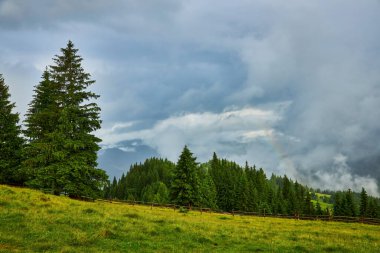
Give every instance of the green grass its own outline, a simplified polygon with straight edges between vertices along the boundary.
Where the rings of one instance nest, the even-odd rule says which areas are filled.
[[[316,193],[314,194],[319,198],[325,197],[329,199],[331,196],[330,194]]]
[[[322,210],[328,209],[333,210],[333,204],[325,202],[324,199],[324,198],[329,199],[331,198],[331,195],[327,194],[317,193],[314,194],[317,196],[317,200],[312,200],[312,204],[313,203],[315,207],[318,201],[320,205]]]
[[[233,216],[226,214],[216,214],[195,212],[181,213],[172,209],[143,206],[97,202],[82,202],[63,197],[58,197],[27,189],[14,188],[0,185],[0,252],[378,252],[380,245],[380,227],[367,225],[330,222],[293,220],[263,217]]]
[[[320,205],[322,210],[324,210],[328,208],[331,210],[333,210],[333,204],[323,202],[323,201],[311,200],[311,201],[314,205],[316,207],[318,201]]]

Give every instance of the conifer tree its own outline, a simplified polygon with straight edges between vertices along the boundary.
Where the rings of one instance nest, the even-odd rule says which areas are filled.
[[[50,74],[47,68],[43,73],[41,82],[35,87],[34,92],[33,99],[29,105],[29,108],[26,115],[25,124],[26,128],[23,132],[26,137],[28,142],[25,148],[24,155],[23,170],[28,179],[27,185],[38,188],[49,188],[57,194],[62,190],[58,188],[58,179],[56,175],[57,168],[55,165],[59,160],[54,154],[55,148],[53,134],[59,124],[58,120],[62,109],[59,103],[60,90],[56,83],[52,82],[50,79]],[[41,179],[44,178],[43,184],[41,184]]]
[[[276,198],[275,193],[272,187],[269,187],[268,194],[267,202],[269,207],[270,207],[270,213],[275,213],[276,211]]]
[[[157,185],[157,189],[155,197],[154,202],[158,203],[165,204],[169,202],[169,191],[166,185],[162,182],[157,182],[156,185]]]
[[[345,208],[346,214],[347,216],[351,216],[355,217],[356,215],[356,209],[353,197],[353,194],[351,190],[350,189],[346,192],[345,197],[346,195],[346,204]]]
[[[337,192],[336,194],[335,192],[334,199],[334,204],[333,208],[334,212],[334,216],[339,216],[343,215],[343,201],[341,193]]]
[[[316,207],[315,214],[318,215],[323,215],[323,212],[321,206],[319,202],[317,202]]]
[[[174,171],[174,177],[171,186],[172,198],[176,204],[182,205],[190,207],[198,203],[198,198],[199,180],[196,172],[197,166],[196,159],[188,148],[189,147],[185,146],[180,156],[176,167]]]
[[[217,156],[217,155],[214,151],[212,159],[209,161],[210,167],[209,173],[214,183],[216,191],[216,204],[220,209],[225,210],[226,210],[226,203],[225,199],[226,193],[226,184],[224,180],[225,174],[222,167],[221,162]]]
[[[309,215],[315,214],[314,213],[314,206],[311,200],[311,196],[309,192],[307,192],[306,195],[304,209],[304,214]]]
[[[375,218],[380,218],[380,209],[378,204],[375,198],[371,197],[369,200],[367,213],[368,217]]]
[[[237,194],[239,198],[238,201],[238,210],[245,211],[249,211],[249,197],[250,193],[249,184],[246,176],[245,173],[242,173],[239,180],[238,190],[238,194]]]
[[[86,89],[96,81],[90,80],[90,74],[85,72],[81,64],[83,59],[78,55],[73,43],[69,41],[66,48],[61,49],[61,55],[55,55],[54,64],[44,73],[42,82],[36,88],[36,94],[27,115],[27,124],[28,128],[26,135],[30,138],[31,144],[28,151],[28,166],[34,168],[34,178],[29,182],[35,187],[52,189],[55,193],[64,192],[73,197],[84,196],[96,196],[105,184],[107,176],[103,170],[97,168],[97,152],[100,148],[98,144],[101,140],[93,135],[93,131],[99,129],[101,122],[99,118],[100,108],[94,101],[100,96]],[[52,124],[54,129],[49,129]],[[47,123],[46,127],[43,122]]]
[[[367,193],[363,187],[360,195],[360,216],[363,217],[367,216],[368,208],[368,197]]]
[[[305,191],[303,187],[297,181],[294,183],[294,187],[295,199],[293,200],[294,204],[295,213],[300,214],[303,212],[304,207]]]
[[[117,198],[117,193],[118,183],[116,177],[114,176],[112,183],[110,186],[110,197],[113,198]]]
[[[215,209],[217,208],[216,201],[216,188],[212,178],[209,171],[208,164],[202,164],[198,170],[197,169],[198,174],[199,184],[199,200],[198,198],[199,203],[202,207],[206,207]]]
[[[20,165],[21,161],[21,153],[24,141],[21,137],[21,129],[18,124],[19,120],[19,114],[14,112],[15,104],[10,102],[9,87],[5,83],[4,79],[0,73],[0,183],[23,183],[23,178],[19,170]]]
[[[111,186],[110,181],[107,181],[107,182],[103,189],[103,198],[107,199],[111,198],[111,194],[110,189],[111,191]]]
[[[29,104],[29,108],[26,117],[25,124],[26,128],[23,133],[28,137],[29,144],[36,140],[41,141],[45,139],[50,134],[55,130],[58,124],[58,120],[60,111],[62,109],[59,104],[59,98],[60,92],[59,88],[56,83],[52,82],[50,79],[50,74],[47,67],[42,76],[42,80],[35,88],[32,102]]]

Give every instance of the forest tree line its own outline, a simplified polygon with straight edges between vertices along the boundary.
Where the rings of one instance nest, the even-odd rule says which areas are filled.
[[[241,166],[234,162],[219,158],[215,153],[210,161],[198,164],[188,147],[185,147],[176,165],[167,159],[151,158],[142,163],[132,165],[128,172],[119,179],[114,178],[104,190],[104,197],[110,199],[151,202],[164,204],[169,203],[174,203],[178,205],[205,207],[225,211],[241,211],[274,214],[301,215],[321,215],[356,216],[380,218],[379,199],[369,196],[363,187],[361,194],[355,193],[349,190],[342,192],[329,192],[332,196],[324,201],[333,204],[333,208],[322,208],[318,200],[315,205],[312,201],[317,199],[315,190],[290,179],[286,176],[277,176],[273,174],[268,178],[263,169],[247,165]]]

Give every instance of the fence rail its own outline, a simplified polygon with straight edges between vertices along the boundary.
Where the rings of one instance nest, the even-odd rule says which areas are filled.
[[[210,208],[195,206],[189,208],[194,211],[206,212],[210,212],[229,215],[249,216],[266,217],[281,218],[301,220],[308,220],[331,221],[351,223],[360,223],[374,225],[380,225],[380,219],[364,217],[357,217],[325,215],[297,215],[279,214],[263,213],[255,212],[235,211],[228,212],[220,210],[215,210]],[[170,208],[176,210],[183,206],[172,204],[166,204],[150,202],[138,201],[123,200],[113,199],[96,199],[95,201],[107,202],[116,204],[143,205],[152,207],[159,207]]]
[[[216,210],[205,207],[193,206],[189,209],[202,212],[210,212],[229,215],[251,216],[281,218],[301,220],[311,220],[330,221],[352,223],[359,223],[373,225],[380,225],[380,219],[375,218],[363,217],[357,217],[325,215],[299,215],[277,214],[254,212],[248,212],[235,210],[228,212],[220,210]],[[116,204],[141,205],[150,206],[151,208],[156,207],[161,207],[170,208],[176,210],[183,206],[172,204],[167,204],[150,202],[138,201],[125,200],[113,199],[97,199],[90,197],[86,196],[82,196],[78,198],[75,198],[79,200],[93,202],[97,201],[102,202],[106,202]],[[52,190],[46,189],[42,189],[40,190],[46,194],[53,194]],[[25,186],[13,185],[17,187],[26,188]]]

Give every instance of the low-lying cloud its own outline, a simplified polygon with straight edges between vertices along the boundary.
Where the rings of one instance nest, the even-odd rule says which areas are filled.
[[[352,170],[347,163],[347,157],[341,154],[339,154],[334,157],[334,160],[332,166],[329,170],[322,170],[316,171],[314,175],[311,173],[313,179],[313,177],[317,178],[312,185],[326,189],[335,190],[352,189],[359,192],[362,187],[366,188],[367,192],[373,196],[379,196],[379,191],[377,183],[375,179],[368,176],[362,176],[354,175]],[[313,182],[312,179],[307,181]]]
[[[156,149],[160,155],[175,161],[184,145],[189,145],[193,152],[198,156],[200,160],[205,161],[209,159],[214,151],[221,154],[229,156],[246,156],[250,145],[256,142],[260,145],[268,139],[279,138],[286,138],[283,134],[275,130],[276,125],[282,120],[282,113],[291,103],[285,102],[271,107],[281,110],[255,108],[251,107],[228,109],[220,113],[205,112],[197,113],[183,113],[157,122],[152,128],[135,131],[127,130],[133,123],[119,123],[109,129],[104,129],[99,131],[99,135],[103,140],[104,147],[114,147],[119,142],[138,138],[148,145]]]

